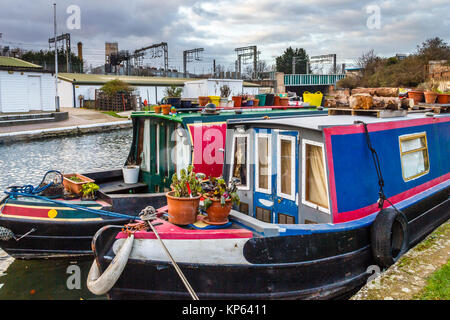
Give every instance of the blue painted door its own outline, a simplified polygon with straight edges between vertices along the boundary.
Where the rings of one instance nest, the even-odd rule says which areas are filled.
[[[254,180],[254,216],[258,219],[266,222],[277,223],[297,223],[298,217],[298,142],[298,132],[294,131],[285,131],[262,129],[255,129]]]

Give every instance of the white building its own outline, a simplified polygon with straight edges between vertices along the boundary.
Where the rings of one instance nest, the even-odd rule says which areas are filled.
[[[30,63],[16,58],[0,56],[0,113],[10,113],[36,111],[55,111],[55,83],[54,74],[43,71],[41,66]]]
[[[136,89],[137,94],[141,97],[142,101],[146,100],[150,104],[154,104],[160,102],[165,95],[165,90],[172,85],[184,87],[185,83],[196,79],[159,77],[129,76],[90,74],[60,73],[58,76],[58,90],[60,98],[60,107],[80,107],[80,95],[85,100],[95,100],[95,90],[101,88],[106,82],[117,79],[128,83]],[[243,82],[240,80],[232,80],[240,82],[240,86],[244,88],[244,93],[253,94],[258,94],[259,85]],[[198,96],[188,97],[191,98],[198,98]],[[187,95],[183,93],[183,98]],[[226,81],[222,79],[218,81]]]

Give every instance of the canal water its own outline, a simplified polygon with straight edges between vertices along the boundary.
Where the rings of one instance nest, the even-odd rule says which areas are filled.
[[[7,145],[0,145],[0,195],[6,186],[30,184],[35,186],[39,184],[44,174],[49,170],[58,170],[64,173],[93,171],[94,170],[103,170],[121,167],[127,158],[132,138],[132,129],[127,129],[96,134],[92,134],[15,143]],[[86,278],[93,259],[25,260],[14,260],[0,249],[0,299],[104,299],[107,297],[99,297],[92,295],[86,287]]]

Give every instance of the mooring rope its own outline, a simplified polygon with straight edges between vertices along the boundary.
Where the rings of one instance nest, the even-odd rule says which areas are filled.
[[[151,222],[153,220],[156,218],[155,211],[153,207],[146,207],[140,214],[141,220],[146,222],[151,228],[154,233],[161,244],[166,254],[169,258],[177,273],[180,278],[191,296],[193,300],[199,300],[199,299],[189,282],[176,262],[173,258],[168,249],[160,237],[156,229]]]

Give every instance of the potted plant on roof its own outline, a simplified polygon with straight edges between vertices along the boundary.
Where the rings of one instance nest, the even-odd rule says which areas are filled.
[[[166,100],[167,102],[170,106],[174,106],[175,108],[179,108],[181,104],[181,100],[182,88],[178,87],[175,85],[171,85],[170,87],[166,88],[165,93]]]
[[[201,182],[205,175],[195,173],[191,164],[187,169],[180,170],[180,174],[174,173],[172,177],[171,191],[166,194],[168,209],[169,222],[180,225],[186,225],[194,223],[196,220],[200,199],[200,195],[202,191]]]
[[[227,107],[228,103],[228,97],[230,96],[231,92],[231,90],[229,86],[225,84],[226,85],[221,86],[220,89],[221,94],[220,95],[220,101],[219,106],[222,107]]]
[[[434,104],[438,95],[437,88],[438,90],[438,84],[436,81],[430,80],[432,81],[427,81],[422,83],[417,87],[421,89],[425,92],[424,93],[425,103],[430,104]]]
[[[64,174],[63,177],[63,184],[65,188],[65,189],[74,194],[80,195],[82,191],[83,184],[92,183],[96,181],[78,173],[71,173],[69,174]]]
[[[82,187],[82,200],[95,200],[96,198],[96,193],[99,189],[99,186],[96,184],[92,182],[91,182],[84,184]]]
[[[237,184],[241,181],[234,177],[228,186],[222,177],[217,178],[211,177],[208,181],[203,183],[202,187],[204,192],[204,197],[203,206],[209,216],[203,220],[207,223],[214,225],[220,225],[228,223],[228,217],[231,210],[232,204],[239,204],[240,200],[237,194]]]

